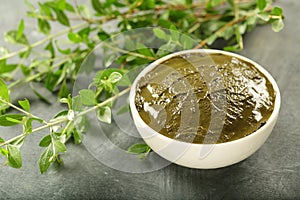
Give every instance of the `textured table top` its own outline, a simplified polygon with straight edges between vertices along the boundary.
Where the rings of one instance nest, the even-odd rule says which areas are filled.
[[[275,34],[268,26],[258,27],[245,37],[245,50],[239,53],[256,61],[266,68],[273,76],[277,82],[281,91],[282,99],[281,109],[278,121],[272,133],[266,142],[257,152],[247,159],[235,165],[215,170],[200,170],[190,169],[172,164],[162,169],[153,172],[132,174],[112,169],[100,163],[89,153],[83,145],[68,144],[68,152],[63,156],[64,163],[61,167],[53,166],[47,174],[41,175],[38,170],[37,161],[42,150],[37,144],[42,134],[32,135],[27,141],[22,150],[23,162],[23,168],[19,170],[0,166],[0,199],[77,199],[81,198],[96,199],[206,199],[210,198],[219,199],[245,198],[256,199],[300,199],[300,105],[299,101],[300,97],[300,52],[299,48],[300,42],[299,32],[300,28],[298,7],[300,7],[300,1],[281,1],[277,3],[283,7],[286,18],[284,31]],[[0,8],[0,34],[18,26],[19,21],[26,11],[23,1],[15,0],[2,0]],[[56,104],[49,106],[35,100],[32,111],[46,117],[50,117],[61,108]],[[25,96],[26,90],[17,94],[16,98]],[[17,132],[13,129],[1,129],[1,131]],[[34,30],[35,24],[27,24]],[[37,37],[33,31],[29,37]],[[4,40],[0,38],[0,45],[4,44]]]

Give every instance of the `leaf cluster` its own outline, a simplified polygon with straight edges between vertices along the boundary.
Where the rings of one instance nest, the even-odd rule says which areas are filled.
[[[243,39],[244,34],[252,30],[258,24],[270,23],[276,33],[284,27],[282,9],[278,7],[272,7],[272,0],[207,0],[203,1],[179,0],[170,2],[159,0],[128,0],[124,1],[110,0],[91,0],[91,7],[66,0],[51,0],[39,2],[35,5],[25,0],[28,9],[27,16],[36,20],[37,29],[45,38],[35,42],[31,42],[26,34],[28,30],[25,18],[21,20],[17,28],[6,32],[4,37],[7,42],[21,47],[18,51],[11,52],[5,47],[0,47],[0,126],[23,126],[23,132],[19,135],[10,139],[0,138],[0,152],[6,159],[6,164],[17,169],[22,166],[21,147],[28,136],[43,129],[49,129],[48,134],[40,141],[39,146],[44,149],[38,162],[41,173],[45,173],[53,162],[62,163],[61,155],[67,151],[66,143],[71,139],[77,144],[81,143],[83,135],[89,125],[86,114],[94,110],[98,120],[105,123],[112,123],[112,109],[117,98],[126,93],[135,77],[144,65],[172,52],[186,49],[199,48],[214,48],[220,40],[224,40],[226,45],[220,47],[230,51],[238,51],[244,48]],[[12,104],[11,94],[16,87],[27,84],[38,98],[46,103],[52,104],[35,85],[42,85],[50,92],[56,95],[61,103],[66,104],[66,108],[55,115],[51,120],[47,121],[32,114],[30,101],[26,99],[18,101],[18,105]],[[88,88],[81,89],[77,95],[71,96],[72,86],[80,73],[93,73],[96,57],[92,52],[98,44],[102,44],[104,57],[101,70],[96,72]],[[137,144],[129,147],[128,152],[134,154],[138,154],[140,158],[145,158],[152,150],[145,144]],[[117,21],[117,25],[113,32],[107,32],[103,25],[113,20]],[[116,36],[119,32],[125,34],[124,45],[120,47],[120,42]],[[128,104],[126,103],[117,113],[128,112]],[[154,27],[148,31],[138,32],[139,28]],[[126,35],[127,30],[136,30],[134,35]],[[53,32],[53,26],[61,27],[61,31]],[[83,62],[86,62],[84,69],[79,69]],[[15,109],[16,113],[8,112],[9,108]],[[19,57],[17,62],[12,61],[12,57]],[[33,128],[33,123],[37,124],[38,128]],[[37,47],[42,47],[43,51],[37,50]]]

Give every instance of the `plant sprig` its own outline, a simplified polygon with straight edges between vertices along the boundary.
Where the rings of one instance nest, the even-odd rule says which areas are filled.
[[[98,120],[107,123],[112,123],[111,114],[115,100],[129,91],[131,80],[127,77],[131,71],[142,65],[153,61],[171,52],[182,49],[201,48],[213,48],[220,40],[224,40],[226,45],[221,48],[230,51],[238,51],[244,48],[243,35],[252,30],[256,25],[269,23],[274,31],[278,32],[284,27],[282,9],[278,7],[272,7],[272,0],[205,0],[201,1],[185,0],[180,0],[171,3],[161,0],[127,0],[122,2],[115,0],[91,0],[92,7],[82,4],[78,4],[76,0],[72,3],[65,0],[52,0],[34,5],[25,0],[28,9],[27,16],[36,19],[38,31],[45,36],[42,40],[30,43],[26,35],[26,20],[22,19],[16,29],[5,33],[5,40],[12,44],[21,46],[20,50],[10,52],[6,47],[0,47],[0,110],[2,114],[0,118],[0,126],[23,126],[23,132],[18,136],[8,139],[0,138],[0,153],[6,157],[6,164],[15,168],[22,168],[21,147],[28,136],[45,129],[49,129],[49,134],[45,135],[38,145],[44,149],[38,163],[41,173],[45,173],[53,162],[62,163],[61,155],[67,150],[65,143],[72,138],[78,145],[82,140],[82,135],[88,125],[86,114],[96,110]],[[26,99],[18,101],[19,106],[12,103],[11,94],[18,86],[28,84],[38,98],[45,102],[50,103],[34,86],[34,82],[44,86],[48,90],[57,96],[59,101],[67,105],[66,109],[58,113],[49,121],[31,113],[31,103]],[[104,44],[103,48],[106,53],[103,62],[103,70],[97,72],[89,88],[80,90],[78,95],[71,96],[72,85],[80,72],[80,67],[87,56],[92,54],[95,47],[100,43]],[[125,31],[145,27],[155,27],[149,43],[159,41],[162,45],[157,49],[149,48],[144,41],[127,42],[124,49],[114,44],[112,36]],[[145,144],[136,144],[128,148],[128,153],[139,154],[139,158],[145,158],[152,150]],[[104,30],[104,25],[116,19],[118,24],[114,31],[109,33]],[[62,26],[63,30],[56,32],[51,31],[53,26]],[[11,58],[19,57],[19,62],[12,63]],[[109,68],[113,63],[117,68]],[[33,123],[37,123],[37,127],[33,129]],[[12,109],[18,113],[10,113]],[[111,39],[111,42],[103,42]],[[132,50],[131,46],[137,47]]]

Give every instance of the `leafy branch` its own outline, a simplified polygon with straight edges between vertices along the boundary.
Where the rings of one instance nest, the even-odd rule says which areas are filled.
[[[131,74],[138,68],[174,51],[195,48],[214,48],[220,40],[224,40],[226,45],[221,47],[229,51],[238,51],[244,48],[243,35],[252,30],[256,25],[269,23],[274,31],[278,32],[284,27],[282,8],[272,6],[271,0],[207,0],[203,1],[183,0],[172,2],[160,0],[128,0],[120,2],[116,0],[91,0],[91,8],[84,4],[79,4],[76,0],[71,3],[65,0],[51,0],[34,5],[25,0],[28,9],[27,16],[36,19],[38,31],[45,36],[42,40],[30,43],[25,33],[26,27],[26,20],[22,19],[17,29],[6,32],[4,38],[8,43],[21,46],[19,50],[11,52],[5,47],[0,47],[0,112],[0,126],[23,126],[23,133],[9,139],[0,138],[0,152],[6,159],[6,164],[15,168],[22,167],[21,147],[29,135],[48,129],[49,133],[43,137],[39,144],[44,150],[39,160],[40,173],[45,173],[53,162],[62,163],[61,155],[67,150],[65,143],[71,139],[77,144],[81,143],[83,135],[88,126],[87,113],[96,112],[97,119],[103,122],[112,123],[111,115],[114,103],[118,98],[129,91],[131,82],[134,78]],[[49,121],[33,114],[30,109],[31,105],[30,101],[26,99],[18,101],[18,105],[12,104],[11,93],[21,85],[28,84],[36,96],[43,101],[50,103],[34,85],[33,83],[43,86],[57,97],[60,102],[67,105],[65,109],[58,113]],[[102,44],[104,56],[102,63],[102,70],[84,69],[84,73],[96,73],[88,88],[80,90],[78,94],[71,96],[72,86],[81,72],[80,66],[85,62],[87,58],[91,58],[90,66],[94,65],[95,59],[93,53],[98,44]],[[147,27],[153,27],[150,34],[139,36],[137,32],[129,37],[136,39],[125,39],[125,46],[120,46],[115,36],[126,31]],[[137,144],[129,147],[128,153],[138,154],[140,158],[145,158],[152,150],[145,144]],[[105,31],[105,25],[113,21],[118,25],[110,32]],[[52,34],[51,26],[63,26],[62,30]],[[18,62],[13,63],[11,58],[18,58]],[[155,48],[150,46],[153,44],[160,44]],[[123,109],[127,111],[128,105]]]

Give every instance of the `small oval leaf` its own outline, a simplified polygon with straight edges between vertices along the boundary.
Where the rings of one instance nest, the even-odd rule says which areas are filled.
[[[21,122],[22,120],[24,116],[25,115],[17,114],[3,114],[5,115],[1,115],[0,118],[0,126],[13,126],[19,124],[20,120]],[[14,120],[11,120],[12,119]]]
[[[139,144],[135,144],[129,147],[127,151],[128,153],[135,154],[139,154],[148,152],[150,148],[147,144],[137,143]]]
[[[40,142],[39,145],[41,147],[48,147],[51,143],[52,140],[50,135],[45,136]]]
[[[28,100],[26,99],[18,101],[19,104],[25,111],[30,112],[30,104]]]
[[[53,155],[53,153],[50,147],[47,147],[42,154],[38,162],[39,164],[40,171],[42,174],[46,172],[50,166],[52,161],[50,161],[50,159]]]
[[[110,107],[107,106],[99,108],[97,113],[97,117],[99,121],[104,122],[110,124],[111,122],[111,111]]]
[[[9,165],[14,168],[21,168],[22,166],[22,160],[20,150],[17,146],[13,145],[9,145],[11,144],[7,145],[8,154],[7,156],[7,160]]]

